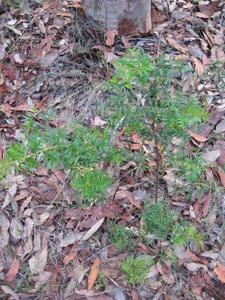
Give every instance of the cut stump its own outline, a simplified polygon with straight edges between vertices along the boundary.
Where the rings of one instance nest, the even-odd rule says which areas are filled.
[[[151,29],[151,0],[82,0],[82,5],[87,16],[90,17],[96,21],[103,23],[107,30],[116,29],[121,35],[134,36],[132,35],[144,34],[148,33]]]

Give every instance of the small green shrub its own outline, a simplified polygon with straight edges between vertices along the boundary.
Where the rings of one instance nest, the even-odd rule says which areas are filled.
[[[172,230],[170,234],[170,242],[173,244],[178,245],[182,246],[180,245],[185,245],[187,241],[186,235],[185,233],[185,229],[181,226],[180,225],[180,224],[176,222],[174,225],[173,224]]]
[[[182,225],[177,221],[175,221],[170,209],[165,202],[158,202],[160,203],[155,203],[151,206],[143,211],[142,217],[143,223],[143,229],[148,233],[154,234],[156,238],[170,241],[171,244],[180,245],[185,245],[188,241],[192,241],[200,246],[203,244],[203,235],[199,234],[195,226],[191,224],[186,224]]]
[[[164,171],[164,167],[171,167],[170,156],[170,144],[173,137],[180,138],[184,141],[182,147],[178,147],[175,160],[178,159],[176,175],[182,176],[189,185],[198,184],[198,180],[203,174],[205,169],[199,154],[194,157],[177,155],[186,147],[189,136],[188,129],[199,125],[207,119],[207,112],[198,100],[196,95],[185,95],[180,88],[179,80],[182,73],[191,70],[181,62],[176,62],[161,55],[153,60],[139,49],[135,48],[131,50],[115,63],[115,72],[111,81],[107,81],[106,88],[109,93],[109,98],[99,111],[103,111],[103,116],[108,122],[108,127],[104,129],[93,129],[77,124],[70,127],[54,128],[48,124],[52,117],[46,115],[28,116],[24,123],[24,141],[12,144],[7,150],[4,160],[0,164],[0,174],[1,178],[13,167],[17,170],[22,170],[30,172],[41,164],[45,165],[50,169],[65,169],[70,171],[72,185],[88,203],[104,197],[108,188],[111,184],[112,180],[107,171],[108,163],[118,165],[125,160],[134,160],[138,164],[137,168],[148,169],[147,160],[152,159],[150,152],[146,154],[143,149],[138,154],[118,149],[112,142],[119,128],[125,127],[125,134],[129,134],[132,130],[136,130],[142,139],[154,140],[156,157],[155,180],[155,202],[157,202],[160,176]],[[164,227],[159,230],[160,237],[167,235],[166,230],[163,234]]]
[[[175,154],[172,155],[171,160],[171,164],[176,171],[175,171],[175,175],[186,183],[190,185],[197,184],[201,182],[203,182],[203,177],[205,173],[207,167],[206,163],[202,157],[201,153],[198,150],[197,152],[192,154],[188,153],[187,154],[187,149],[181,148],[184,151],[179,151]]]
[[[83,169],[82,171],[76,169],[71,172],[72,184],[73,188],[77,190],[82,192],[82,194],[83,198],[89,202],[93,199],[97,197],[102,194],[104,195],[105,194],[108,187],[112,184],[112,180],[110,176],[106,173],[97,168],[96,168],[92,170],[87,169]]]
[[[202,234],[198,233],[198,232],[195,226],[193,225],[187,225],[185,228],[186,239],[190,241],[192,241],[196,244],[202,248],[203,246],[203,244],[204,234]]]
[[[122,126],[129,132],[134,128],[142,137],[155,140],[156,161],[155,184],[155,201],[157,202],[158,198],[159,178],[162,165],[162,157],[165,157],[168,162],[169,146],[173,137],[182,138],[186,147],[189,136],[188,129],[199,125],[207,119],[207,113],[205,109],[198,100],[196,95],[187,95],[183,93],[178,83],[181,76],[182,72],[190,71],[190,68],[185,66],[182,62],[176,62],[161,55],[153,60],[141,50],[135,48],[129,50],[127,54],[125,55],[115,63],[115,73],[111,81],[107,82],[106,89],[110,94],[110,98],[104,111],[105,117],[109,119],[110,126],[118,126],[122,121]],[[193,170],[187,170],[187,180],[194,180]],[[186,160],[182,168],[188,168],[192,163]],[[178,149],[181,153],[184,149]],[[171,88],[175,86],[175,91]]]
[[[149,232],[153,234],[158,238],[163,239],[167,239],[173,227],[173,216],[170,209],[169,208],[166,203],[159,202],[154,204],[149,208],[144,210],[143,215],[143,227],[146,232]]]
[[[209,65],[209,69],[205,75],[206,75],[206,82],[208,82],[208,80],[212,81],[216,86],[218,90],[221,94],[222,95],[224,94],[225,84],[225,73],[224,62],[218,61],[214,61]]]
[[[0,174],[2,179],[8,170],[13,166],[17,170],[23,170],[27,172],[32,172],[33,168],[37,168],[39,164],[44,164],[50,169],[65,169],[70,171],[72,185],[76,190],[82,194],[83,199],[89,203],[89,204],[100,197],[104,196],[108,187],[112,184],[112,178],[101,168],[100,163],[104,163],[113,162],[118,165],[126,156],[124,152],[113,146],[110,140],[110,133],[106,130],[99,130],[86,128],[78,124],[73,125],[72,127],[54,128],[48,125],[49,120],[47,116],[43,116],[42,122],[35,122],[33,117],[28,116],[24,123],[24,140],[10,145],[7,150],[4,159],[0,164]]]
[[[139,257],[130,256],[124,260],[121,264],[121,268],[125,275],[127,282],[133,285],[134,285],[138,283],[144,283],[146,280],[150,269],[154,264],[154,260],[151,256],[147,256]]]
[[[108,227],[109,225],[109,237],[110,241],[114,244],[118,251],[123,251],[123,250],[131,248],[134,244],[132,240],[133,234],[129,231],[122,225],[121,224],[117,224],[114,222],[109,222]]]
[[[104,273],[103,271],[99,270],[98,278],[97,279],[95,284],[95,288],[98,290],[100,290],[104,291],[106,289],[107,285],[107,278]]]

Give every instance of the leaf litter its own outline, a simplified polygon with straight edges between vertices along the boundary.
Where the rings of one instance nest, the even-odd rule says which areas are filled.
[[[166,259],[149,270],[149,282],[143,286],[132,287],[127,285],[120,268],[121,261],[133,252],[129,248],[122,254],[118,252],[108,239],[108,219],[113,220],[130,228],[141,228],[140,213],[143,209],[144,202],[152,192],[146,188],[148,179],[143,176],[135,177],[136,167],[134,161],[129,161],[118,170],[113,170],[118,176],[118,185],[110,198],[103,204],[94,204],[89,208],[77,208],[72,206],[74,195],[64,172],[58,174],[53,181],[52,172],[40,168],[29,177],[25,174],[8,175],[0,184],[0,249],[4,254],[0,261],[0,274],[5,284],[1,284],[1,293],[15,299],[29,298],[31,294],[38,297],[40,287],[44,290],[46,297],[53,300],[53,292],[59,297],[60,293],[66,299],[73,296],[89,299],[124,299],[131,295],[133,299],[159,299],[163,295],[169,299],[176,293],[177,297],[191,299],[191,292],[200,299],[218,296],[222,299],[224,277],[223,236],[224,201],[223,190],[217,195],[213,190],[207,191],[193,199],[192,204],[183,198],[175,198],[173,185],[174,180],[184,187],[183,179],[175,176],[175,170],[166,170],[162,187],[167,189],[171,198],[171,205],[181,219],[193,217],[198,224],[199,230],[204,232],[202,219],[206,221],[210,233],[204,240],[203,248],[190,243],[189,248],[174,248],[177,261],[174,266],[182,266],[175,275],[181,279],[179,284],[175,282],[172,267],[164,266]],[[203,78],[205,73],[209,71],[208,62],[217,59],[224,63],[223,5],[220,0],[209,3],[205,1],[169,1],[169,5],[161,1],[152,0],[152,16],[153,30],[149,35],[141,37],[120,37],[116,31],[107,30],[105,39],[101,28],[79,16],[78,11],[82,11],[80,1],[42,1],[30,1],[28,15],[22,3],[20,9],[15,9],[4,3],[0,3],[1,9],[0,19],[2,43],[0,47],[0,110],[1,152],[0,159],[4,158],[6,145],[10,143],[17,130],[20,130],[26,113],[32,113],[52,107],[59,113],[55,124],[67,121],[60,119],[60,115],[73,119],[80,119],[83,111],[84,121],[92,127],[107,127],[106,121],[90,109],[93,99],[104,99],[102,91],[93,87],[103,80],[111,78],[113,71],[111,63],[119,57],[126,47],[137,45],[152,56],[163,52],[176,58],[182,57],[185,63],[196,71],[197,76],[184,76],[182,84],[185,89],[199,93],[208,103],[210,114],[208,122],[197,132],[189,131],[192,145],[191,151],[195,151],[195,145],[201,148],[207,161],[211,163],[211,175],[217,180],[219,187],[225,186],[224,159],[225,148],[223,144],[224,90],[218,90],[216,75],[210,72],[206,83]],[[123,133],[118,137],[118,142],[122,148],[129,147],[135,152],[141,151],[143,145],[137,133],[133,132],[128,139]],[[136,241],[135,250],[140,254],[161,250],[173,261],[170,255],[170,248],[155,240],[154,247]],[[20,282],[29,278],[29,271],[31,275],[31,284],[24,291]],[[77,30],[73,24],[74,12],[76,12]],[[215,139],[220,142],[219,148],[215,147]],[[214,286],[216,292],[212,292],[210,285]],[[143,147],[150,147],[149,140]],[[212,210],[216,212],[212,218]],[[104,58],[103,62],[101,56],[103,52]],[[198,280],[199,276],[204,280]]]

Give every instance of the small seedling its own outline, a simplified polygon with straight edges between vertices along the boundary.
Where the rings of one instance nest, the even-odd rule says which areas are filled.
[[[172,230],[172,231],[170,235],[170,242],[173,244],[180,246],[185,245],[187,240],[184,228],[177,222],[173,225]]]
[[[224,62],[220,61],[214,61],[209,65],[209,69],[207,73],[205,74],[206,76],[206,81],[205,79],[206,84],[209,80],[212,80],[213,84],[215,84],[220,94],[222,95],[224,94],[225,84],[225,73]]]
[[[121,268],[125,275],[127,282],[133,285],[134,285],[138,283],[144,283],[146,280],[150,269],[154,264],[154,260],[151,256],[147,256],[139,257],[130,256],[124,260],[121,264]]]
[[[134,244],[132,240],[133,234],[124,227],[123,225],[119,224],[118,225],[114,222],[110,222],[109,225],[109,238],[110,240],[115,246],[118,251],[123,251],[123,250],[131,248]]]
[[[168,240],[172,244],[174,244],[179,246],[184,245],[189,241],[193,241],[195,243],[200,246],[203,244],[203,235],[199,234],[195,226],[191,224],[186,225],[182,226],[179,222],[174,220],[174,217],[170,209],[167,204],[168,203],[163,202],[159,202],[152,205],[144,210],[142,217],[143,221],[143,229],[148,233],[153,234],[156,238],[164,240]]]
[[[171,212],[171,211],[166,203],[159,202],[154,204],[150,207],[144,210],[143,215],[143,227],[146,232],[154,234],[157,238],[162,239],[167,239],[173,227],[173,216]]]
[[[202,249],[203,247],[203,243],[204,235],[199,233],[198,232],[195,226],[193,225],[187,225],[185,228],[185,232],[187,240],[194,242],[196,245],[201,247]]]
[[[107,278],[104,273],[104,271],[103,273],[100,269],[99,272],[97,280],[95,284],[95,288],[98,290],[105,290],[107,285]]]

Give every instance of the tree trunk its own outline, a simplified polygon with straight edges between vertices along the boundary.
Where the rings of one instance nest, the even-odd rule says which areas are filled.
[[[99,21],[105,25],[106,29],[116,29],[121,34],[130,36],[138,34],[143,34],[148,33],[151,29],[151,0],[82,0],[82,4],[86,13],[87,17],[92,17],[95,21]]]

